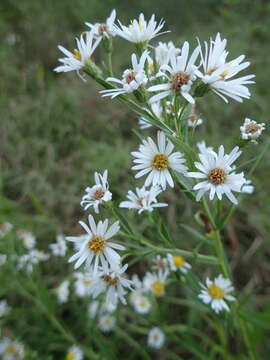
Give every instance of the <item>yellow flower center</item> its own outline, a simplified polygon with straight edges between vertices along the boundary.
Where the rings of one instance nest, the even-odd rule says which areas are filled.
[[[225,182],[226,178],[227,178],[227,174],[226,173],[223,169],[219,168],[214,168],[216,169],[211,170],[209,174],[208,173],[208,178],[211,183],[215,185],[219,185]]]
[[[152,164],[153,167],[158,170],[163,170],[163,169],[168,167],[168,157],[166,155],[160,154],[156,154],[154,158]]]
[[[171,83],[171,89],[177,92],[181,90],[182,85],[183,85],[187,84],[190,78],[190,76],[186,73],[182,71],[176,73],[172,76]]]
[[[90,286],[92,283],[92,281],[90,280],[84,280],[83,282],[86,286]]]
[[[223,80],[225,80],[225,77],[230,73],[227,71],[225,71],[220,74],[220,78]]]
[[[75,354],[71,352],[69,352],[66,356],[66,360],[74,360],[75,358]]]
[[[164,284],[159,281],[155,281],[151,284],[151,288],[153,292],[156,296],[160,296],[164,294],[165,290],[165,288]]]
[[[118,279],[116,278],[112,278],[111,276],[107,275],[106,274],[103,278],[104,281],[110,286],[116,286],[118,282]]]
[[[81,54],[79,50],[75,49],[74,48],[73,53],[74,58],[80,61],[81,59]]]
[[[106,243],[104,239],[102,237],[96,236],[89,239],[88,244],[87,244],[90,250],[91,250],[95,253],[99,253],[103,250],[106,245]]]
[[[175,266],[179,268],[183,266],[185,261],[183,257],[181,256],[173,256],[173,262]]]
[[[11,344],[6,348],[5,353],[6,355],[10,355],[15,354],[15,349],[13,345]]]
[[[94,198],[95,200],[99,200],[104,196],[105,192],[102,188],[100,188],[96,190],[94,194]]]
[[[141,299],[139,303],[140,307],[142,307],[143,308],[147,306],[147,301],[144,299],[142,299],[142,301]]]
[[[223,299],[224,297],[224,293],[223,289],[222,289],[218,286],[214,284],[213,284],[209,286],[208,291],[209,295],[214,299]]]

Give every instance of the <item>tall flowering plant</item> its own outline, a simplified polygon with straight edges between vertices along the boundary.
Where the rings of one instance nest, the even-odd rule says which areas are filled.
[[[226,40],[219,33],[202,44],[198,38],[194,50],[186,40],[179,48],[173,42],[153,44],[153,39],[169,31],[164,31],[164,21],[157,22],[154,15],[147,21],[143,14],[126,26],[120,22],[116,23],[116,13],[114,9],[105,23],[85,23],[89,28],[76,41],[76,47],[72,52],[59,45],[59,49],[66,56],[59,59],[61,64],[55,68],[56,72],[76,71],[80,78],[85,81],[91,78],[103,87],[100,91],[101,97],[109,97],[126,105],[135,112],[139,119],[138,125],[143,132],[150,129],[154,136],[142,134],[138,149],[132,152],[134,177],[140,181],[137,188],[129,191],[126,200],[117,198],[110,192],[109,175],[106,168],[103,174],[95,173],[93,186],[86,188],[86,192],[81,201],[81,205],[88,214],[87,222],[79,221],[84,232],[65,238],[73,243],[74,253],[68,261],[74,263],[77,295],[92,298],[89,308],[89,318],[98,318],[97,326],[104,332],[117,331],[135,349],[140,358],[149,359],[149,353],[140,347],[140,337],[146,335],[149,348],[163,349],[166,358],[179,358],[175,349],[176,333],[183,334],[190,332],[204,344],[204,349],[225,359],[228,353],[228,343],[223,347],[215,343],[215,332],[222,338],[225,325],[229,322],[233,332],[238,339],[237,351],[246,353],[250,359],[258,358],[250,337],[250,329],[242,314],[241,296],[234,290],[232,274],[222,239],[222,232],[233,214],[234,210],[245,194],[251,194],[254,189],[249,178],[240,170],[242,153],[248,144],[257,142],[266,125],[246,118],[240,129],[238,140],[233,149],[225,149],[221,143],[217,150],[202,140],[195,140],[196,128],[204,122],[196,113],[196,104],[201,98],[208,99],[211,92],[227,104],[231,101],[241,102],[251,97],[248,85],[254,84],[255,74],[241,75],[250,65],[243,54],[233,59],[229,57]],[[170,233],[162,215],[171,205],[160,200],[164,193],[177,186],[181,192],[198,210],[202,233],[198,232],[195,227],[184,225],[183,230],[200,242],[196,248],[180,248]],[[190,312],[200,309],[198,315],[209,329],[206,334],[192,328],[190,324],[169,323],[170,314],[159,316],[163,302],[190,308]],[[130,57],[130,66],[119,75],[114,74],[112,63],[113,44],[119,37],[134,44],[134,51]],[[153,239],[146,230],[138,230],[130,220],[130,212],[136,213],[137,222],[148,221],[156,234]],[[94,61],[92,56],[98,47],[102,47],[106,58],[107,67],[103,67]],[[77,344],[72,344],[66,359],[80,359],[84,356]],[[57,291],[62,303],[68,300],[68,283],[63,283]],[[171,291],[173,282],[176,288],[187,287],[187,300],[183,299],[176,290]],[[136,264],[141,261],[148,265],[143,274],[136,274]],[[196,269],[200,263],[207,267],[208,276],[204,278]],[[184,340],[178,345],[194,355],[196,347],[186,345]],[[94,219],[98,216],[103,217],[103,212],[110,213],[112,219]],[[120,323],[123,319],[127,319],[123,330]],[[125,310],[131,305],[135,313]]]

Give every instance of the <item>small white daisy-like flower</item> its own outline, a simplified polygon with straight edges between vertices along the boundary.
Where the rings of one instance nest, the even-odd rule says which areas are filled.
[[[111,96],[112,99],[119,95],[124,94],[128,94],[133,92],[137,90],[143,85],[145,85],[148,81],[147,77],[144,70],[144,66],[148,55],[148,51],[144,51],[138,61],[136,54],[133,53],[131,57],[132,69],[126,69],[123,73],[121,80],[113,77],[108,77],[105,81],[114,82],[121,85],[121,87],[117,88],[102,90],[100,92],[103,97]]]
[[[145,289],[143,285],[143,282],[140,280],[138,275],[137,274],[133,274],[131,278],[133,289],[133,291],[131,292],[129,297],[132,304],[134,305],[134,302],[137,297],[141,297],[145,291]]]
[[[86,195],[84,195],[81,202],[81,206],[86,210],[90,207],[93,207],[95,213],[99,213],[99,205],[111,200],[112,196],[112,194],[109,190],[108,177],[108,172],[106,169],[103,174],[97,173],[96,171],[94,175],[95,185],[91,187],[88,187],[85,189]]]
[[[93,30],[94,36],[97,38],[108,38],[112,37],[116,35],[115,31],[115,27],[114,23],[116,18],[116,11],[117,10],[113,9],[109,17],[107,18],[105,23],[98,23],[92,24],[88,22],[85,23],[86,25],[90,27],[91,30]]]
[[[74,285],[75,287],[75,292],[79,297],[83,297],[88,296],[91,294],[91,287],[93,283],[93,277],[90,271],[85,273],[79,272],[74,273],[75,281]]]
[[[42,251],[35,249],[31,249],[28,254],[25,254],[19,257],[18,258],[17,268],[20,270],[21,269],[26,269],[30,274],[33,270],[33,265],[35,265],[42,261],[46,261],[49,259],[50,255],[51,254],[47,254]]]
[[[224,154],[224,147],[220,145],[218,153],[213,151],[205,150],[199,154],[200,162],[195,162],[195,167],[201,172],[191,172],[186,175],[195,178],[204,180],[195,185],[193,189],[197,191],[196,200],[199,201],[204,194],[208,191],[210,192],[209,196],[210,200],[213,200],[216,194],[219,200],[221,200],[224,193],[232,203],[237,204],[237,200],[231,191],[241,192],[242,184],[243,186],[246,181],[243,173],[235,174],[232,164],[241,154],[238,147],[235,147],[230,154]]]
[[[151,105],[151,109],[155,116],[158,118],[162,117],[162,112],[163,110],[161,105],[160,102],[156,102],[152,104]],[[141,130],[146,129],[152,127],[151,123],[149,121],[146,117],[142,116],[139,119],[139,126]],[[146,109],[144,110],[150,113],[148,114],[151,115],[151,114],[150,110]]]
[[[131,170],[140,170],[135,176],[135,179],[148,174],[145,182],[145,186],[149,186],[151,184],[161,186],[163,190],[166,189],[166,182],[169,186],[174,187],[174,183],[169,171],[170,168],[181,173],[185,173],[188,168],[182,164],[186,161],[185,160],[180,152],[173,152],[174,146],[170,140],[166,138],[165,134],[161,131],[158,131],[157,138],[157,146],[154,142],[151,137],[149,137],[143,141],[139,148],[139,151],[130,153],[136,158],[132,161],[138,165],[133,166]]]
[[[163,271],[161,270],[160,269],[157,273],[153,273],[147,272],[143,280],[143,282],[145,289],[152,292],[155,296],[159,297],[164,295],[165,293],[165,288],[166,282],[168,275],[168,271],[167,269]]]
[[[255,188],[252,184],[252,181],[250,180],[246,180],[246,181],[242,187],[241,190],[242,193],[251,194],[253,193]]]
[[[65,358],[65,360],[83,360],[83,353],[81,349],[78,346],[74,345],[69,348]]]
[[[175,56],[175,57],[180,55],[181,51],[179,48],[176,48],[172,41],[167,42],[169,43],[159,42],[158,44],[155,48],[155,59],[158,66],[160,67],[164,65],[168,65],[171,56]]]
[[[7,259],[7,255],[5,254],[1,254],[0,252],[0,266],[4,265],[6,263]]]
[[[133,303],[135,311],[140,314],[145,314],[149,313],[152,307],[152,305],[148,297],[143,295],[142,295],[135,297],[135,298]]]
[[[58,256],[62,256],[62,257],[66,255],[67,247],[66,243],[65,236],[61,234],[58,234],[56,238],[56,243],[50,244],[49,247],[51,250],[53,255]]]
[[[168,261],[171,271],[175,271],[179,270],[183,273],[185,274],[191,269],[191,265],[184,259],[184,257],[177,255],[175,256],[171,254],[167,254],[167,257]]]
[[[24,247],[29,250],[34,248],[36,243],[36,239],[34,235],[30,232],[25,230],[18,230],[16,233],[17,237],[21,240],[22,240]]]
[[[93,284],[91,288],[91,292],[94,298],[100,295],[101,293],[106,292],[105,306],[117,303],[118,299],[126,306],[126,301],[125,296],[127,293],[126,289],[132,290],[131,285],[132,287],[132,281],[127,279],[125,274],[128,264],[125,264],[121,269],[120,267],[113,269],[108,270],[101,273],[96,276],[93,280]]]
[[[94,319],[96,316],[99,310],[100,303],[98,302],[100,301],[95,300],[91,302],[88,307],[88,316],[90,319]]]
[[[74,268],[78,269],[84,262],[88,268],[94,263],[94,267],[93,272],[96,273],[98,269],[100,263],[105,271],[108,269],[108,264],[112,267],[117,267],[120,262],[120,255],[113,249],[121,250],[125,250],[124,246],[107,241],[118,232],[120,228],[118,220],[108,228],[108,218],[104,221],[99,221],[97,226],[92,215],[88,215],[89,226],[81,221],[79,222],[86,232],[88,236],[68,237],[65,239],[77,243],[77,252],[68,261],[71,262],[76,261]]]
[[[11,308],[8,304],[6,300],[1,300],[0,303],[0,318],[4,316],[10,312]]]
[[[63,64],[53,70],[57,72],[62,72],[77,71],[79,76],[79,70],[83,68],[86,64],[90,60],[93,53],[99,44],[101,39],[102,38],[94,39],[94,30],[81,34],[80,38],[76,38],[77,49],[74,49],[73,53],[66,49],[60,45],[58,46],[59,50],[63,52],[66,57],[57,59]]]
[[[251,79],[255,77],[255,75],[249,75],[233,79],[232,78],[241,71],[247,68],[250,64],[250,62],[242,62],[246,57],[242,55],[232,61],[226,62],[228,52],[226,49],[227,39],[222,40],[219,32],[216,36],[215,40],[210,39],[210,45],[205,41],[205,52],[203,55],[201,44],[200,49],[201,57],[204,73],[198,72],[198,75],[204,83],[209,85],[215,93],[221,97],[226,102],[228,102],[227,97],[232,98],[238,102],[242,102],[242,98],[250,98],[250,93],[248,89],[245,85],[255,83]]]
[[[69,293],[69,288],[70,282],[67,280],[65,280],[57,287],[55,291],[56,291],[57,299],[60,304],[66,303],[68,301]]]
[[[158,203],[156,198],[162,191],[160,187],[158,186],[153,186],[148,190],[146,190],[145,187],[140,188],[136,188],[136,193],[132,192],[133,191],[128,191],[127,198],[131,201],[124,201],[119,204],[119,207],[123,208],[134,209],[138,210],[139,215],[140,214],[144,211],[148,211],[151,212],[155,209],[153,208],[165,207],[169,205],[165,203]]]
[[[151,97],[149,101],[152,103],[160,100],[164,98],[172,95],[179,94],[183,96],[189,103],[194,104],[195,100],[190,94],[191,87],[193,83],[196,79],[197,67],[195,64],[200,51],[199,47],[196,47],[189,59],[189,43],[185,42],[182,47],[180,56],[171,55],[169,65],[165,65],[161,66],[160,71],[157,77],[165,77],[167,82],[152,86],[147,89],[150,92],[159,92],[159,93]]]
[[[152,269],[157,270],[164,270],[168,269],[168,259],[165,257],[160,256],[162,255],[157,255],[153,260],[153,262]]]
[[[148,340],[147,342],[149,347],[151,347],[155,349],[159,349],[162,348],[165,342],[165,335],[163,331],[158,327],[154,327],[149,331],[148,336]]]
[[[116,318],[113,316],[109,314],[104,314],[100,316],[98,324],[101,331],[106,333],[112,331],[116,324]]]
[[[206,280],[206,286],[201,283],[202,289],[198,297],[206,304],[210,304],[211,308],[217,313],[223,310],[230,311],[229,307],[225,301],[235,301],[235,299],[230,293],[235,290],[232,285],[230,280],[225,278],[221,274],[212,281],[208,277]]]
[[[4,338],[0,340],[0,351],[1,359],[4,360],[22,360],[24,357],[24,346],[18,342],[17,341],[13,341],[9,338],[5,337]]]
[[[141,13],[139,16],[139,20],[134,19],[129,26],[123,26],[119,20],[119,26],[115,26],[116,34],[130,42],[138,44],[144,43],[148,42],[155,37],[165,33],[165,32],[160,33],[160,31],[164,26],[165,23],[162,19],[158,25],[157,21],[155,19],[155,15],[153,14],[148,22],[144,19],[144,14]]]
[[[240,126],[241,136],[242,134],[242,139],[247,140],[251,140],[251,141],[256,143],[256,141],[260,135],[261,135],[263,130],[265,130],[265,123],[258,123],[255,121],[248,118],[246,118],[242,126]]]
[[[13,226],[11,223],[7,222],[0,224],[0,238],[2,238],[12,230]]]
[[[188,118],[188,122],[187,123],[189,127],[193,127],[194,128],[202,124],[203,123],[203,119],[199,118],[196,113],[195,111],[195,107],[193,104],[191,111],[191,112]]]

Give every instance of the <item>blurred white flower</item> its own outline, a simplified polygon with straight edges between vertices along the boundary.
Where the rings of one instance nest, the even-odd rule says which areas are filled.
[[[65,280],[57,287],[55,291],[56,291],[57,298],[59,303],[62,304],[67,302],[68,301],[69,293],[69,288],[70,282],[67,280]]]
[[[102,272],[96,275],[96,276],[93,280],[93,284],[91,288],[91,292],[93,297],[95,298],[101,294],[106,292],[105,306],[113,305],[117,303],[118,299],[126,306],[126,301],[125,296],[127,293],[126,289],[132,290],[131,285],[132,287],[132,281],[127,279],[125,274],[128,264],[125,264],[121,269],[120,267]]]
[[[148,340],[147,342],[149,347],[151,347],[155,349],[159,349],[163,347],[165,340],[165,335],[161,329],[157,327],[154,327],[149,331],[148,336]]]
[[[0,351],[1,359],[4,360],[22,360],[24,357],[24,346],[16,341],[12,341],[9,337],[5,337],[1,339],[0,340]]]
[[[149,313],[152,307],[152,305],[148,297],[146,296],[141,295],[136,297],[135,298],[133,303],[135,311],[140,314],[145,314]]]
[[[168,259],[165,257],[161,257],[161,255],[157,255],[154,259],[153,257],[153,262],[152,269],[157,270],[164,270],[168,269]]]
[[[65,358],[65,360],[83,360],[83,353],[81,349],[78,346],[74,345],[73,346],[69,348]]]
[[[119,88],[115,88],[103,90],[100,91],[103,97],[111,96],[112,99],[119,95],[124,94],[128,94],[138,90],[141,86],[146,84],[148,80],[144,70],[145,61],[147,60],[148,51],[144,51],[139,60],[139,62],[137,58],[136,54],[132,54],[131,59],[132,65],[132,69],[128,69],[124,71],[121,80],[113,77],[108,77],[105,81],[114,82],[122,86]]]
[[[210,37],[210,45],[205,41],[205,53],[203,54],[202,48],[199,43],[203,69],[203,74],[199,70],[198,75],[204,83],[209,85],[215,93],[221,97],[225,102],[229,102],[226,97],[230,97],[239,102],[242,102],[242,98],[250,98],[250,93],[248,89],[245,85],[254,83],[255,82],[250,80],[256,76],[254,75],[249,75],[233,79],[232,78],[241,71],[249,66],[251,62],[242,62],[246,57],[242,55],[231,61],[227,62],[226,60],[228,53],[226,49],[227,39],[222,40],[220,35],[218,32],[214,41]]]
[[[0,303],[0,318],[6,315],[11,309],[11,308],[8,304],[6,300],[1,300]]]
[[[112,331],[115,326],[116,322],[116,318],[113,316],[109,314],[105,314],[100,316],[98,324],[101,331],[106,333]]]
[[[162,82],[161,84],[151,86],[147,90],[150,92],[159,92],[158,94],[151,97],[149,101],[152,103],[160,100],[168,96],[173,96],[177,94],[182,95],[189,103],[194,104],[195,100],[190,94],[191,87],[193,83],[196,79],[197,69],[198,68],[195,64],[200,50],[197,46],[188,60],[189,54],[189,43],[185,42],[181,50],[181,56],[175,56],[175,54],[171,54],[170,58],[169,65],[165,65],[161,66],[159,74],[156,75],[159,77],[166,78],[166,83]]]
[[[147,290],[152,292],[155,296],[159,297],[164,295],[165,293],[165,288],[166,282],[168,275],[168,271],[167,269],[165,270],[160,270],[156,273],[153,273],[147,272],[143,280],[144,288]]]
[[[93,275],[89,272],[84,273],[80,272],[75,272],[74,275],[75,279],[76,279],[74,284],[75,288],[75,292],[77,296],[82,297],[89,296],[91,293],[91,289],[93,282]]]
[[[224,193],[232,203],[237,204],[237,200],[231,191],[241,192],[241,187],[246,181],[243,173],[235,174],[232,164],[242,153],[237,146],[232,150],[230,154],[224,154],[224,147],[220,145],[218,153],[207,149],[198,154],[201,162],[195,162],[195,166],[201,172],[189,172],[187,176],[204,180],[195,185],[193,189],[198,191],[196,198],[198,202],[204,194],[208,191],[210,192],[209,196],[210,200],[213,200],[216,194],[219,200],[221,200]]]
[[[98,312],[99,308],[99,301],[95,300],[91,302],[88,307],[88,316],[90,319],[94,319],[96,316]]]
[[[73,53],[66,49],[60,45],[58,46],[59,50],[63,52],[66,57],[57,59],[63,64],[54,69],[54,71],[59,72],[63,72],[76,71],[80,77],[79,70],[85,66],[87,62],[91,60],[91,57],[100,42],[101,38],[95,40],[94,37],[95,34],[93,30],[88,32],[84,32],[80,37],[81,38],[76,38],[77,49],[74,49]]]
[[[140,214],[144,211],[148,211],[151,212],[155,209],[153,208],[165,207],[169,205],[165,203],[158,203],[156,198],[162,191],[162,189],[158,186],[153,186],[148,190],[146,190],[145,187],[140,188],[136,188],[136,193],[133,192],[129,190],[127,196],[127,198],[131,201],[124,201],[119,204],[119,207],[122,208],[134,209],[138,210],[139,215]]]
[[[193,127],[194,128],[202,124],[203,123],[203,119],[199,118],[196,113],[194,104],[191,109],[190,115],[189,115],[187,124],[188,124],[189,127]]]
[[[160,102],[156,102],[152,104],[151,105],[151,109],[154,115],[159,119],[162,117],[162,112],[163,110],[161,105]],[[139,125],[140,129],[146,129],[152,127],[151,123],[149,121],[146,117],[142,116],[139,119]],[[148,109],[143,109],[146,111],[151,115],[151,111]]]
[[[0,266],[4,265],[6,263],[7,259],[7,255],[5,254],[1,254],[0,252]]]
[[[84,262],[88,268],[94,263],[93,273],[96,274],[100,263],[104,270],[108,270],[108,263],[113,268],[118,266],[120,262],[120,255],[113,249],[122,250],[126,249],[121,245],[108,241],[112,237],[120,230],[119,221],[116,222],[108,228],[108,218],[104,221],[99,221],[97,226],[92,215],[88,215],[89,226],[81,221],[79,222],[86,232],[88,236],[66,237],[67,240],[76,243],[77,251],[69,260],[70,263],[76,261],[74,268],[78,269]]]
[[[50,255],[51,254],[47,254],[42,251],[35,249],[31,249],[28,254],[25,254],[17,258],[17,267],[20,271],[22,269],[26,269],[26,271],[31,273],[33,270],[33,265],[35,265],[42,261],[46,261],[49,259]]]
[[[147,140],[143,140],[139,148],[139,151],[130,153],[136,158],[132,161],[138,164],[132,167],[132,170],[140,170],[135,176],[135,179],[148,174],[145,182],[145,186],[152,184],[161,186],[163,190],[166,189],[166,182],[172,187],[174,187],[174,183],[169,171],[170,168],[181,173],[185,173],[188,168],[182,164],[186,161],[185,160],[180,152],[176,152],[172,153],[174,146],[170,140],[166,138],[165,134],[161,131],[158,131],[157,138],[157,146],[150,136]]]
[[[211,308],[217,313],[223,310],[229,311],[230,310],[226,302],[227,301],[235,301],[235,298],[230,294],[234,289],[232,285],[230,280],[225,278],[221,274],[212,281],[208,277],[206,280],[206,286],[201,284],[202,289],[198,297],[206,304],[210,304]]]
[[[244,184],[241,189],[241,191],[242,193],[251,194],[253,193],[255,188],[252,184],[252,181],[250,180],[246,180]]]
[[[159,33],[165,24],[162,19],[158,25],[157,21],[155,19],[155,15],[153,14],[148,23],[145,19],[142,13],[139,16],[139,20],[134,19],[129,26],[123,26],[119,20],[119,26],[115,26],[116,32],[117,35],[131,42],[138,44],[142,43],[146,43],[157,36],[166,33]]]
[[[96,171],[94,175],[95,185],[91,187],[88,187],[85,189],[86,195],[84,195],[80,204],[86,211],[89,207],[93,207],[95,213],[99,213],[99,205],[103,204],[105,202],[110,201],[112,197],[112,193],[109,191],[108,176],[108,172],[106,169],[103,174],[97,173]]]
[[[240,126],[241,136],[242,134],[242,139],[246,140],[250,140],[255,143],[256,143],[258,138],[262,133],[263,130],[265,130],[265,123],[258,123],[255,121],[248,118],[245,118],[245,120],[242,126]]]
[[[177,255],[167,254],[167,257],[168,261],[171,271],[175,271],[179,270],[183,273],[185,274],[186,273],[191,269],[191,265],[184,259],[184,257]]]
[[[11,230],[13,227],[13,225],[11,223],[7,222],[0,224],[0,238],[3,238],[7,233],[8,235],[9,230],[10,232]]]
[[[49,247],[51,250],[53,254],[53,255],[58,256],[62,256],[62,257],[66,255],[67,247],[66,243],[65,236],[61,234],[58,234],[56,238],[56,243],[50,244]]]
[[[30,232],[25,230],[18,230],[16,233],[17,237],[21,240],[22,240],[23,244],[26,249],[30,250],[34,248],[36,243],[36,239],[34,235]]]
[[[98,23],[92,24],[88,22],[85,23],[86,25],[90,27],[91,30],[93,30],[94,36],[97,38],[108,38],[112,37],[116,35],[115,27],[114,23],[116,18],[116,11],[117,10],[113,9],[109,17],[107,18],[105,23]]]

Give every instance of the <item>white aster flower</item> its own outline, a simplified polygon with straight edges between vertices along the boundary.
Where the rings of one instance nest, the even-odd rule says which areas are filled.
[[[67,248],[66,241],[64,235],[60,234],[56,236],[56,243],[50,244],[49,247],[51,250],[53,254],[53,255],[58,256],[62,256],[62,257],[66,255]]]
[[[4,265],[6,263],[7,259],[7,255],[5,254],[1,254],[0,252],[0,266]]]
[[[164,270],[168,269],[168,259],[165,257],[161,257],[161,255],[157,255],[153,260],[153,262],[152,269],[157,270]]]
[[[66,49],[60,45],[58,46],[59,50],[63,52],[66,57],[57,59],[63,64],[54,69],[54,71],[59,72],[63,72],[76,71],[80,77],[79,70],[85,66],[87,62],[91,60],[91,56],[100,42],[101,38],[94,40],[94,31],[90,31],[82,34],[80,38],[76,38],[77,49],[74,49],[73,53]]]
[[[147,290],[152,292],[155,296],[159,297],[164,295],[165,293],[165,288],[166,282],[168,275],[168,271],[167,269],[163,271],[161,270],[160,269],[157,273],[153,273],[147,272],[143,280],[144,288]]]
[[[191,87],[193,83],[196,79],[197,70],[197,66],[195,64],[200,50],[197,46],[188,60],[189,52],[189,43],[185,42],[182,47],[180,56],[170,55],[170,65],[164,65],[160,68],[160,72],[157,76],[164,78],[165,77],[167,82],[156,85],[154,85],[147,89],[150,92],[160,92],[149,99],[150,103],[158,101],[168,96],[179,94],[183,96],[189,103],[194,104],[195,100],[190,94]]]
[[[205,41],[205,53],[203,54],[201,45],[200,49],[201,56],[204,73],[198,72],[198,75],[204,83],[209,85],[215,93],[221,97],[225,102],[229,102],[226,97],[230,97],[239,102],[242,102],[242,98],[250,98],[250,93],[248,89],[245,85],[254,83],[255,82],[250,80],[256,76],[254,75],[249,75],[233,79],[232,78],[250,65],[250,62],[242,62],[245,58],[244,54],[231,61],[227,62],[226,60],[228,53],[226,50],[227,39],[222,40],[219,33],[216,36],[215,40],[210,39],[210,45]]]
[[[18,230],[16,233],[18,238],[21,240],[22,240],[23,244],[26,249],[30,250],[34,248],[36,243],[36,239],[34,235],[30,232],[25,230]]]
[[[144,283],[140,280],[138,275],[137,274],[133,274],[131,278],[133,289],[134,290],[130,293],[130,297],[129,297],[132,304],[134,305],[135,300],[137,297],[141,297],[145,291],[143,284]]]
[[[93,282],[93,276],[90,271],[86,273],[78,272],[75,273],[74,276],[76,280],[74,284],[75,288],[75,293],[78,295],[76,296],[82,297],[89,296],[91,293],[91,289]]]
[[[265,130],[265,123],[258,123],[255,121],[248,118],[246,118],[242,126],[240,126],[241,136],[242,134],[242,139],[246,140],[250,140],[255,143],[256,143],[258,138],[262,133],[263,130]]]
[[[181,51],[179,48],[176,48],[172,41],[167,42],[169,43],[161,42],[157,43],[159,44],[155,47],[155,59],[158,66],[160,67],[163,65],[168,65],[169,62],[171,57],[173,56],[175,57],[180,55]]]
[[[138,165],[133,166],[131,170],[141,170],[135,175],[135,179],[148,174],[145,182],[145,186],[149,186],[151,184],[161,186],[163,190],[166,189],[166,182],[169,186],[174,187],[174,183],[169,171],[170,168],[181,173],[185,173],[188,168],[182,164],[186,161],[185,160],[180,152],[173,152],[174,146],[171,141],[167,139],[162,131],[158,131],[157,138],[157,146],[150,136],[140,145],[138,152],[134,152],[130,153],[136,158],[132,161]]]
[[[159,349],[162,348],[165,342],[165,335],[161,329],[157,327],[154,327],[149,331],[148,336],[148,340],[147,342],[149,347],[151,347],[155,349]]]
[[[251,194],[253,193],[255,188],[252,184],[252,181],[250,180],[246,180],[244,184],[241,189],[241,191],[242,193]]]
[[[185,274],[191,269],[191,265],[184,259],[184,257],[178,255],[174,256],[171,254],[167,254],[167,257],[168,261],[171,271],[175,271],[179,270],[183,273]]]
[[[89,304],[88,311],[88,316],[90,319],[94,319],[96,316],[98,312],[99,308],[99,301],[95,300],[93,301]]]
[[[24,357],[24,349],[23,345],[16,341],[12,341],[12,340],[6,337],[5,337],[0,340],[0,351],[1,359],[4,360],[22,360]]]
[[[213,200],[216,194],[219,200],[221,200],[224,193],[232,203],[237,204],[237,200],[231,191],[241,192],[241,187],[246,181],[243,173],[235,174],[232,164],[241,154],[238,147],[235,147],[230,154],[224,154],[224,147],[220,145],[218,153],[207,150],[207,149],[199,154],[200,162],[195,162],[195,167],[201,172],[191,172],[186,175],[188,176],[204,180],[195,185],[193,189],[198,191],[196,198],[198,202],[204,194],[208,191],[210,192],[209,196],[210,200]]]
[[[162,191],[162,189],[158,186],[153,186],[148,190],[146,190],[145,187],[140,188],[136,188],[136,193],[132,192],[133,191],[128,191],[127,198],[131,201],[124,201],[120,203],[119,207],[123,208],[134,209],[138,210],[139,215],[140,214],[144,211],[147,211],[152,212],[155,208],[168,206],[168,204],[164,203],[158,203],[156,198]]]
[[[206,286],[201,283],[202,289],[198,297],[206,304],[210,304],[211,308],[217,313],[223,310],[230,311],[226,301],[235,301],[235,298],[230,294],[234,289],[232,285],[230,280],[225,278],[221,274],[212,281],[208,277],[206,280]]]
[[[46,261],[49,259],[50,255],[45,253],[42,251],[35,249],[31,249],[28,254],[25,254],[19,257],[18,258],[17,268],[20,270],[21,269],[26,269],[30,274],[33,270],[33,265],[35,265],[42,261]]]
[[[60,304],[66,303],[68,301],[69,293],[69,288],[70,282],[67,280],[65,280],[57,287],[55,291],[56,291],[57,299]]]
[[[90,207],[93,207],[95,213],[99,213],[99,205],[111,200],[112,196],[112,194],[109,190],[108,177],[108,172],[106,169],[103,174],[97,173],[96,171],[94,175],[95,185],[91,187],[88,187],[85,189],[86,195],[84,195],[81,202],[81,206],[86,210]]]
[[[140,296],[136,296],[133,303],[135,311],[140,314],[145,314],[149,313],[152,307],[152,305],[148,297],[147,296],[139,295]]]
[[[126,288],[132,290],[131,286],[133,281],[127,279],[125,274],[128,264],[125,264],[121,269],[120,267],[113,269],[108,270],[98,274],[93,280],[93,284],[91,288],[91,292],[94,298],[100,295],[101,293],[106,292],[105,306],[113,305],[117,303],[118,299],[126,306],[126,301],[125,296],[127,293]]]
[[[6,300],[1,300],[0,303],[0,318],[6,315],[11,309],[11,308],[8,304]]]
[[[10,232],[13,227],[13,225],[11,223],[7,222],[0,224],[0,238],[2,238],[7,234]]]
[[[193,127],[194,128],[202,124],[203,123],[203,119],[199,118],[196,113],[195,111],[195,107],[193,104],[189,117],[188,116],[188,121],[187,123],[189,127]]]
[[[108,228],[108,218],[104,221],[99,221],[96,226],[93,216],[89,215],[88,218],[89,226],[81,221],[79,222],[86,232],[88,236],[68,237],[65,239],[77,243],[77,252],[68,261],[71,262],[76,261],[74,268],[78,269],[85,261],[88,268],[94,263],[94,268],[93,272],[96,273],[100,263],[105,271],[108,269],[108,264],[112,267],[117,267],[120,262],[120,255],[113,249],[122,250],[126,249],[121,245],[108,241],[112,237],[120,230],[119,221],[117,221]]]
[[[163,27],[165,23],[162,19],[158,25],[157,21],[155,19],[155,15],[153,14],[148,23],[145,19],[142,13],[139,16],[139,20],[134,19],[129,26],[123,26],[119,20],[119,26],[115,26],[116,32],[117,35],[131,42],[138,44],[142,43],[146,43],[157,36],[166,33],[164,32],[160,33],[160,31]]]
[[[88,26],[89,26],[92,31],[93,29],[94,36],[97,38],[108,38],[112,37],[116,35],[115,31],[115,27],[114,23],[116,18],[116,13],[115,9],[113,9],[109,17],[107,18],[105,23],[98,23],[92,24],[88,22],[84,23]]]
[[[161,105],[160,102],[156,102],[152,104],[151,105],[151,109],[153,113],[156,117],[160,119],[162,116],[162,112],[163,110]],[[142,116],[139,119],[139,126],[141,130],[146,129],[152,127],[151,123],[149,121],[146,117]],[[150,113],[149,114],[151,117],[151,112],[147,109],[144,110]]]
[[[128,94],[138,90],[141,86],[146,84],[148,80],[144,70],[144,66],[148,55],[148,51],[144,51],[139,60],[139,62],[137,58],[136,54],[132,54],[131,59],[132,65],[132,69],[126,69],[123,73],[121,80],[113,77],[108,77],[105,81],[114,82],[121,85],[121,87],[117,88],[102,90],[100,92],[103,97],[110,96],[112,99],[119,95],[124,94]]]
[[[105,314],[100,316],[98,324],[101,331],[106,333],[112,331],[115,326],[116,322],[116,318],[113,316],[109,314]]]
[[[81,349],[78,346],[74,345],[71,347],[70,347],[66,355],[65,360],[83,360],[83,353]]]

